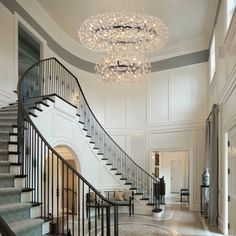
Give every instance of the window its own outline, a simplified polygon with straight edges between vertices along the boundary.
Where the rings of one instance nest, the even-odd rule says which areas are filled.
[[[228,29],[230,24],[234,13],[236,4],[236,0],[227,0],[227,9],[226,7],[227,11],[227,27],[226,27],[228,31]]]
[[[214,77],[216,70],[216,52],[215,37],[215,32],[214,30],[212,37],[210,47],[210,54],[209,58],[210,70],[210,83]]]

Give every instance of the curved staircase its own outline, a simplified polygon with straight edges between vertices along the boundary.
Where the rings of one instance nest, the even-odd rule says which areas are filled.
[[[35,117],[34,110],[43,111],[43,107],[49,106],[49,101],[53,102],[53,97],[57,96],[77,109],[77,116],[90,143],[114,173],[126,185],[138,196],[149,205],[153,206],[153,184],[156,180],[132,160],[107,133],[98,121],[90,108],[75,76],[69,71],[54,57],[38,62],[26,71],[18,83],[18,104],[13,104],[0,110],[0,215],[10,228],[14,235],[41,235],[49,232],[53,235],[89,235],[93,234],[110,235],[119,235],[118,210],[118,204],[105,198],[64,159],[50,145],[37,128],[31,117]],[[86,206],[86,193],[90,194],[93,191],[95,198],[95,202],[99,201],[100,214],[97,208],[88,208],[90,212],[85,212]],[[69,182],[72,182],[73,189],[69,189]],[[73,207],[69,212],[69,205]]]
[[[38,212],[40,204],[32,203],[30,194],[32,190],[24,187],[24,180],[25,176],[20,174],[20,169],[21,163],[18,162],[17,143],[17,116],[18,108],[17,104],[13,104],[9,106],[0,109],[0,215],[10,228],[13,235],[42,235],[43,226],[45,223],[45,228],[47,227],[45,222],[41,219],[35,219],[41,215]]]

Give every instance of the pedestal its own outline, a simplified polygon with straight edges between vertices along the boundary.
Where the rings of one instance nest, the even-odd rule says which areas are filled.
[[[201,194],[200,192],[201,196],[200,195],[201,199],[201,215],[205,216],[206,219],[208,216],[208,212],[209,196],[209,186],[201,185]]]

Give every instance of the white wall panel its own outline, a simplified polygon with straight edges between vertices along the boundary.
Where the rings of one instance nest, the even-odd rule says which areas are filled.
[[[201,176],[203,172],[204,167],[206,166],[205,163],[205,151],[204,153],[205,147],[205,130],[196,130],[196,158],[194,159],[196,163],[195,164],[194,166],[196,167],[195,176],[195,184],[198,186],[200,186],[202,182]]]
[[[174,122],[192,121],[193,119],[193,98],[192,79],[193,75],[192,66],[190,67],[185,67],[172,70],[171,69],[170,75],[171,97],[171,120]]]
[[[147,170],[147,147],[146,142],[147,144],[146,138],[146,134],[142,132],[138,132],[138,130],[135,134],[131,134],[130,137],[130,157],[135,160],[135,162],[141,166],[143,168]]]
[[[15,64],[15,60],[18,53],[16,50],[16,41],[17,37],[15,27],[15,19],[13,14],[0,3],[0,28],[1,32],[0,41],[0,107],[6,105],[10,102],[17,98],[13,92],[16,88],[17,80],[16,76],[16,72],[17,68]]]
[[[119,146],[124,150],[128,149],[127,148],[127,144],[126,146],[127,140],[127,138],[125,134],[113,134],[111,133],[110,135]]]
[[[148,93],[149,99],[149,111],[150,123],[155,123],[160,124],[169,122],[169,73],[168,71],[164,71],[162,72],[157,72],[152,74],[151,79],[149,82],[149,95]]]
[[[164,132],[156,133],[154,132],[149,134],[149,145],[155,147],[167,147],[171,148],[176,147],[182,147],[180,148],[187,147],[192,147],[193,141],[193,133],[190,131],[181,131],[173,132],[175,131],[171,132]]]
[[[114,127],[119,127],[126,126],[126,120],[127,122],[126,115],[126,100],[127,102],[126,95],[126,88],[125,84],[115,83],[109,83],[111,84],[106,84],[105,89],[105,125],[109,127],[109,126]]]
[[[146,124],[147,106],[147,82],[146,80],[139,83],[131,84],[129,85],[129,89],[128,93],[129,101],[128,107],[129,113],[129,126],[145,125]]]
[[[194,120],[205,120],[208,114],[208,105],[206,101],[208,101],[208,90],[209,82],[207,78],[208,78],[208,65],[209,64],[205,63],[204,64],[200,64],[194,65],[193,70],[193,105],[192,105]]]

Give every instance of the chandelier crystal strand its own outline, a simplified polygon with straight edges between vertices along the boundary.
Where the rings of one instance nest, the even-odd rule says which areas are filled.
[[[96,73],[104,82],[112,81],[114,82],[118,81],[127,82],[136,81],[140,81],[147,78],[150,72],[150,63],[147,58],[143,55],[139,55],[137,54],[135,55],[125,54],[119,53],[121,54],[114,54],[104,55],[96,65],[95,67]]]
[[[83,44],[90,49],[97,51],[105,51],[106,53],[110,53],[114,50],[124,50],[137,51],[142,53],[155,51],[159,49],[164,46],[167,40],[168,36],[168,29],[160,19],[156,17],[150,16],[143,14],[138,14],[131,12],[112,12],[97,15],[89,17],[81,26],[78,34],[81,42]]]

